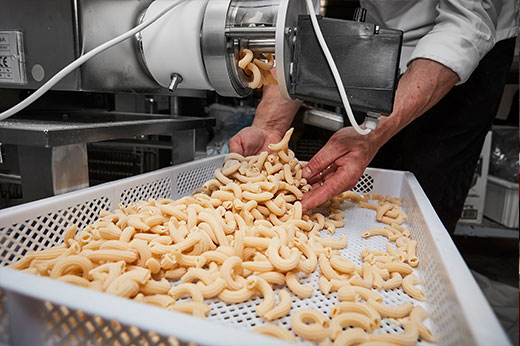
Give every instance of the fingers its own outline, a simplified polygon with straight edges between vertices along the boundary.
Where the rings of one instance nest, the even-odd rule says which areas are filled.
[[[304,210],[312,209],[318,206],[342,192],[352,188],[358,180],[360,176],[359,171],[356,167],[343,166],[338,168],[335,172],[323,181],[323,186],[316,182],[313,186],[313,189],[304,195],[302,201],[302,206]]]
[[[344,154],[342,148],[338,148],[330,139],[325,146],[316,154],[314,156],[304,168],[303,171],[303,176],[307,181],[311,181],[321,172],[327,169],[336,159]]]
[[[309,184],[313,185],[314,184],[318,183],[319,184],[323,182],[330,177],[335,174],[336,171],[338,167],[335,163],[333,163],[322,171],[314,176],[307,180]]]

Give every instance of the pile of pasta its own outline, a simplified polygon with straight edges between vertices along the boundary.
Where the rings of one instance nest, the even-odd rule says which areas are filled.
[[[240,52],[240,59],[238,62],[238,66],[243,70],[245,74],[251,78],[248,82],[248,87],[252,89],[260,88],[264,85],[277,85],[277,80],[272,76],[271,70],[274,66],[274,59],[272,54],[257,54],[256,57],[250,49],[242,49]]]
[[[215,171],[214,177],[192,195],[178,200],[162,199],[143,201],[123,206],[113,212],[103,211],[97,221],[80,231],[73,225],[65,233],[62,245],[29,254],[11,266],[16,269],[127,298],[204,318],[210,313],[210,306],[204,301],[215,297],[228,304],[244,302],[258,295],[264,300],[256,307],[256,314],[268,322],[253,331],[293,342],[299,337],[324,344],[345,345],[380,343],[403,345],[414,345],[419,337],[428,341],[434,341],[433,333],[422,323],[428,314],[422,307],[406,302],[399,306],[386,305],[377,290],[402,287],[407,294],[418,300],[425,300],[425,294],[416,286],[419,282],[412,269],[420,263],[415,253],[416,241],[410,239],[410,233],[402,224],[407,215],[400,209],[400,199],[345,191],[320,207],[323,212],[302,211],[301,198],[311,187],[302,176],[303,163],[298,161],[288,146],[292,128],[279,143],[268,145],[271,151],[248,157],[233,153],[228,155],[222,168]],[[363,261],[360,268],[338,252],[348,246],[345,234],[336,239],[321,234],[332,233],[344,224],[341,205],[346,199],[362,207],[374,210],[376,219],[386,226],[366,231],[362,237],[383,236],[396,244],[395,248],[387,243],[387,252],[365,249],[361,254]],[[319,288],[325,296],[337,291],[338,301],[328,316],[317,310],[306,308],[292,312],[291,330],[270,323],[291,313],[293,294],[303,299],[313,296],[314,287],[300,283],[300,276],[313,273],[319,266]],[[404,334],[371,333],[379,329],[382,318],[391,318],[404,327]],[[275,290],[278,286],[277,302]]]

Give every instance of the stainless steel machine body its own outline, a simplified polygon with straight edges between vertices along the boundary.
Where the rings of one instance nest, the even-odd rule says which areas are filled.
[[[204,97],[209,89],[228,97],[245,97],[253,91],[248,87],[249,78],[237,65],[241,50],[248,48],[258,56],[264,53],[275,54],[278,86],[284,97],[338,105],[339,95],[321,50],[309,25],[305,0],[189,0],[181,3],[138,34],[90,59],[59,82],[52,90],[59,91],[109,93],[116,95],[127,94],[141,95],[150,101],[150,113],[154,113],[154,97],[173,96],[168,114],[176,114],[178,96]],[[98,46],[148,20],[176,0],[44,0],[6,1],[0,12],[0,89],[37,89],[69,63]],[[340,62],[340,73],[347,72],[345,87],[353,108],[382,113],[391,111],[397,78],[401,33],[390,30],[380,30],[378,26],[351,21],[339,21],[345,33],[338,42],[335,22],[320,17],[328,45],[336,56],[347,56],[352,60]],[[115,124],[109,113],[98,112],[104,121],[95,120],[97,125],[88,129],[79,124],[75,139],[60,145],[36,143],[41,134],[57,133],[61,135],[67,132],[55,132],[53,117],[61,117],[63,112],[57,111],[35,130],[34,126],[27,127],[32,118],[21,116],[25,123],[0,122],[0,143],[23,146],[18,152],[19,166],[26,172],[38,170],[34,163],[44,161],[31,159],[41,147],[50,177],[46,191],[31,197],[37,197],[83,187],[88,175],[68,168],[66,173],[77,177],[57,179],[57,162],[65,162],[73,168],[85,166],[84,144],[105,139],[126,138],[137,135],[124,124]],[[165,131],[149,124],[152,120],[145,117],[135,121],[141,135],[178,131],[176,126],[165,126]],[[361,73],[357,65],[368,49],[379,68],[371,68],[371,62],[364,58]],[[13,181],[13,174],[2,172],[3,158],[0,152],[0,179]],[[189,121],[193,129],[208,125],[208,118]],[[193,134],[173,133],[173,137],[191,143]],[[59,119],[60,126],[77,126],[71,119]],[[24,134],[25,142],[17,145],[16,130]],[[109,136],[97,136],[107,130],[112,129]],[[125,112],[139,113],[135,110],[125,108]],[[378,102],[383,92],[385,103]],[[388,51],[383,60],[380,51]],[[188,160],[195,155],[184,155]]]

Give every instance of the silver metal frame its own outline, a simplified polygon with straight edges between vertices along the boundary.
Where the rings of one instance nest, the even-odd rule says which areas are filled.
[[[305,0],[281,0],[277,19],[276,28],[275,48],[277,64],[277,74],[278,84],[283,97],[290,100],[289,89],[291,78],[292,69],[291,66],[293,59],[294,43],[296,31],[298,16],[302,14],[307,14],[307,10],[305,4]]]
[[[206,8],[202,29],[201,45],[204,64],[208,78],[216,92],[223,96],[238,97],[243,97],[250,94],[252,90],[244,86],[243,82],[238,78],[239,74],[236,68],[236,54],[233,42],[229,43],[225,33],[228,11],[231,0],[210,0]]]

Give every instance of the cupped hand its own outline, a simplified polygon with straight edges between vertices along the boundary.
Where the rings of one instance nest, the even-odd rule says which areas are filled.
[[[360,135],[354,131],[353,127],[345,127],[334,134],[325,145],[309,162],[305,167],[303,171],[303,177],[314,187],[302,197],[302,207],[306,210],[314,208],[342,192],[353,188],[378,150],[380,146],[376,144],[371,134],[365,135]]]
[[[268,151],[268,145],[274,143],[279,143],[283,136],[281,132],[274,130],[269,130],[261,127],[251,126],[243,129],[229,140],[229,148],[230,152],[234,152],[246,156],[255,155],[263,151]]]

